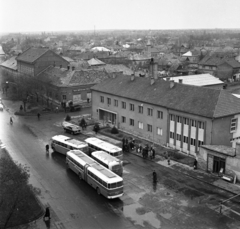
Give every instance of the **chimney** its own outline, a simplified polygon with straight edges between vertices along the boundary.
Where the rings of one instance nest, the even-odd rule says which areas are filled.
[[[174,86],[174,81],[170,81],[170,88],[173,88]]]
[[[67,69],[70,70],[70,66],[68,64]]]
[[[179,83],[183,84],[181,83],[183,83],[183,79],[179,79]]]
[[[153,85],[155,81],[155,80],[152,76],[151,79],[150,84]]]
[[[76,70],[75,69],[75,66],[72,66],[72,71]]]
[[[134,81],[135,77],[135,75],[133,73],[131,76],[131,81]]]

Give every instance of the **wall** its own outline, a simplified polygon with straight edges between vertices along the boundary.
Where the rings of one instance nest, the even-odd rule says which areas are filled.
[[[36,75],[46,68],[47,67],[54,64],[55,62],[55,66],[60,66],[61,64],[63,68],[68,68],[66,67],[70,64],[60,56],[54,53],[53,51],[49,50],[47,52],[38,59],[36,61],[34,64],[34,74]]]
[[[34,76],[34,65],[32,64],[19,61],[17,61],[17,66],[18,72],[24,74],[32,76]]]
[[[212,145],[223,145],[230,146],[232,145],[230,141],[231,137],[232,139],[232,135],[230,132],[231,118],[232,120],[233,116],[230,116],[221,118],[217,119],[214,119],[213,122],[212,139]]]
[[[157,143],[162,144],[167,144],[167,121],[168,117],[167,113],[167,109],[148,104],[137,101],[132,100],[102,93],[96,91],[92,91],[92,112],[93,118],[98,119],[98,109],[101,108],[117,113],[117,117],[118,127],[122,130],[133,134],[146,139],[153,140]],[[163,113],[163,119],[157,119],[157,110],[162,111]],[[153,116],[147,116],[147,108],[153,109]],[[162,128],[162,135],[157,135],[157,127]],[[142,104],[143,106],[143,114],[139,113],[138,107]],[[147,124],[152,125],[152,132],[147,131]],[[134,111],[130,111],[130,103],[134,104]],[[139,125],[138,121],[143,123],[143,129],[139,129]],[[104,96],[104,103],[100,103],[100,96]],[[118,100],[118,107],[114,106],[114,99]],[[122,102],[126,102],[126,109],[122,109]],[[134,126],[130,126],[130,118],[134,120]],[[107,103],[107,98],[111,98],[111,103],[109,106]],[[126,117],[126,123],[122,123],[122,116]]]

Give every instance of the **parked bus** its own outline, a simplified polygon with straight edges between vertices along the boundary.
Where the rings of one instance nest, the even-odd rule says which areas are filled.
[[[123,162],[117,158],[112,156],[107,153],[103,151],[95,151],[91,153],[91,157],[96,161],[101,164],[105,167],[117,174],[117,175],[122,176],[123,172]]]
[[[108,169],[104,167],[98,163],[93,159],[80,150],[72,150],[67,152],[66,161],[67,168],[69,168],[75,172],[79,177],[79,179],[83,179],[96,190],[99,195],[101,194],[107,198],[112,199],[120,197],[123,195],[123,179],[119,176]]]
[[[89,153],[88,144],[82,141],[77,140],[63,135],[55,135],[57,136],[53,136],[51,140],[51,147],[54,152],[58,152],[64,154],[65,156],[67,152],[71,150],[80,150],[84,152],[85,153]]]
[[[85,141],[88,144],[90,153],[92,153],[94,151],[104,151],[111,155],[112,156],[116,157],[120,159],[122,159],[122,154],[123,156],[122,149],[119,147],[114,145],[99,139],[94,137],[92,137],[85,139]]]

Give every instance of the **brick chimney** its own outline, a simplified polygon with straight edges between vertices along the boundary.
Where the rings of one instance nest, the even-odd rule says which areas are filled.
[[[150,63],[149,76],[154,78],[155,80],[158,79],[158,66],[156,62],[154,62],[154,58],[151,58]]]

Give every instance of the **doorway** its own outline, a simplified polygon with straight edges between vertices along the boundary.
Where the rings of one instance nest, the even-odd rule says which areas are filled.
[[[219,173],[222,167],[223,170],[222,173],[226,172],[225,171],[225,165],[226,163],[224,158],[222,158],[214,156],[213,167],[213,173]]]

